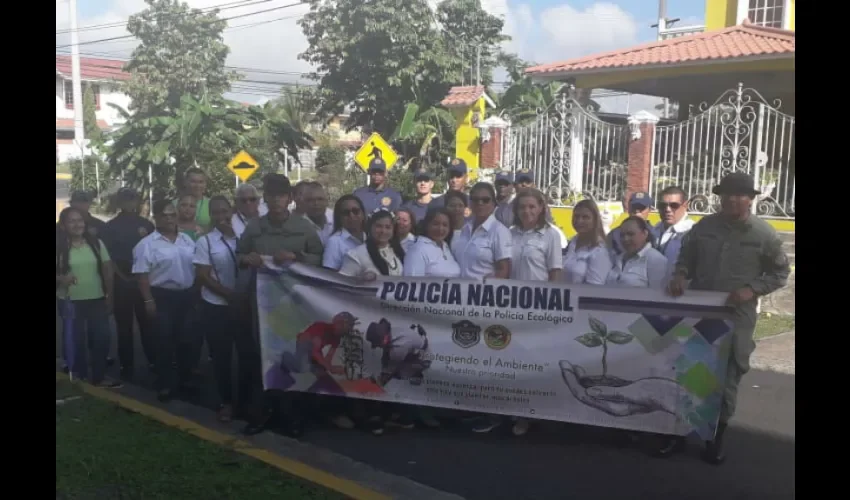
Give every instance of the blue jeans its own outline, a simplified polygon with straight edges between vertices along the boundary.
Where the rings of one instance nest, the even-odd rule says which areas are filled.
[[[90,381],[95,384],[99,383],[104,380],[106,369],[106,359],[109,353],[111,338],[111,329],[109,319],[109,312],[104,298],[98,299],[72,301],[73,307],[73,332],[63,332],[63,353],[66,357],[70,373],[80,378],[88,378],[89,372],[89,349],[91,349],[91,374]],[[68,334],[73,335],[74,351],[73,359],[67,359],[66,343]],[[65,313],[62,299],[58,302],[60,317],[65,321]]]
[[[156,306],[156,316],[151,323],[156,345],[155,365],[157,369],[158,381],[157,385],[160,390],[175,390],[181,384],[189,381],[194,364],[191,358],[195,336],[200,334],[197,330],[187,327],[187,316],[193,304],[193,295],[191,289],[185,290],[174,290],[155,287],[151,287],[151,293]],[[177,371],[173,366],[176,357]]]

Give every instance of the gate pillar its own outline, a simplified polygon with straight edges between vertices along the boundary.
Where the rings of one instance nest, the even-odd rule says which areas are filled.
[[[641,191],[649,192],[652,165],[651,165],[655,134],[655,128],[659,118],[651,113],[644,111],[640,111],[633,115],[629,116],[628,121],[631,133],[631,140],[628,147],[628,165],[626,175],[626,188],[625,197],[623,201],[624,205],[633,193]]]

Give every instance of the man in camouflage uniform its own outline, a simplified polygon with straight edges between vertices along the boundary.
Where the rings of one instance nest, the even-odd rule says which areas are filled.
[[[735,307],[733,335],[718,426],[714,440],[707,442],[702,457],[707,463],[718,464],[724,463],[723,436],[735,409],[738,387],[743,376],[750,368],[749,359],[755,347],[753,336],[756,324],[758,299],[785,286],[790,272],[789,260],[782,248],[782,242],[771,225],[751,213],[752,202],[760,192],[755,189],[753,177],[742,173],[732,173],[723,178],[718,186],[714,186],[713,193],[721,197],[721,212],[707,216],[698,222],[685,237],[669,287],[670,295],[680,296],[686,287],[696,290],[707,290],[729,293],[727,303]]]

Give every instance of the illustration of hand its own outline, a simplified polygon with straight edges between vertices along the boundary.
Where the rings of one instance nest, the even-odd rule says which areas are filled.
[[[657,412],[663,412],[675,415],[677,398],[682,390],[676,380],[660,377],[647,377],[632,381],[614,377],[587,376],[585,368],[562,360],[559,364],[564,381],[574,397],[584,404],[610,415],[619,417]]]

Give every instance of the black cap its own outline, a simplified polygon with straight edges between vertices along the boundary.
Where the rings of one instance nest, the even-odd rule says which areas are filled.
[[[449,175],[460,176],[466,175],[468,171],[466,162],[460,158],[454,158],[451,162],[448,168]]]
[[[379,158],[374,158],[370,161],[368,171],[370,172],[375,171],[382,172],[386,172],[387,168],[386,169],[386,164],[383,159]]]
[[[133,201],[138,199],[139,197],[138,193],[134,189],[127,187],[122,187],[117,191],[116,196],[116,200],[120,202],[127,201]]]
[[[277,173],[271,173],[263,176],[263,187],[264,193],[271,195],[286,195],[291,194],[292,189],[291,184],[287,176]]]
[[[420,179],[429,181],[433,180],[432,174],[428,171],[423,169],[421,169],[414,172],[414,181],[419,181]]]
[[[755,182],[753,177],[748,174],[741,172],[733,172],[722,178],[719,184],[714,187],[712,191],[714,195],[742,195],[755,196],[762,193],[755,188]]]
[[[93,200],[92,194],[87,191],[83,190],[78,190],[71,193],[69,202],[74,203],[74,202],[81,203],[91,203]]]

